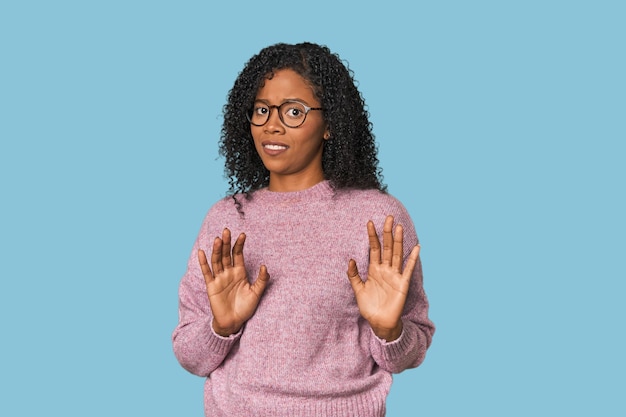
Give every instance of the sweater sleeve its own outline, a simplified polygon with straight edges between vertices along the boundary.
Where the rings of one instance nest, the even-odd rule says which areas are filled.
[[[214,333],[212,325],[213,317],[206,290],[206,285],[197,258],[198,249],[202,247],[201,242],[206,236],[206,219],[194,246],[188,262],[187,270],[181,281],[179,289],[179,321],[172,335],[174,353],[182,366],[191,373],[201,376],[207,376],[217,368],[224,360],[235,343],[239,340],[242,331],[228,337],[223,337]]]
[[[429,304],[423,286],[423,280],[421,260],[418,260],[412,276],[409,291],[402,316],[403,330],[399,338],[391,342],[379,338],[372,332],[370,347],[373,358],[380,367],[392,373],[398,373],[406,369],[419,366],[425,358],[426,352],[431,343],[435,328],[433,323],[428,316]],[[394,215],[397,223],[402,223],[404,230],[404,259],[405,263],[412,248],[418,241],[413,224],[405,209],[401,207],[399,212]]]

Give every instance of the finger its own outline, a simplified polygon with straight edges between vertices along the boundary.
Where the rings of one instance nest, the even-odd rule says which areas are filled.
[[[243,250],[246,238],[246,235],[243,233],[241,233],[236,240],[232,250],[234,266],[245,266],[243,254]]]
[[[368,220],[367,226],[370,248],[370,263],[381,263],[380,250],[380,242],[373,222]]]
[[[214,241],[211,258],[211,264],[212,270],[214,275],[220,274],[223,270],[222,257],[222,247],[223,249],[222,238],[216,237]]]
[[[420,249],[420,245],[413,246],[413,248],[408,258],[403,272],[402,273],[403,278],[410,280],[415,268],[419,258]]]
[[[211,270],[208,264],[205,252],[201,249],[199,249],[198,252],[198,259],[205,281],[207,284],[213,280],[214,278],[212,274]]]
[[[403,228],[401,225],[397,225],[393,237],[393,250],[392,261],[391,265],[393,270],[398,272],[402,272],[403,256]]]
[[[222,235],[222,264],[224,268],[228,268],[232,267],[231,248],[231,234],[229,228],[224,228]]]
[[[392,233],[393,227],[393,216],[390,215],[386,217],[385,222],[383,228],[383,240],[382,263],[386,264],[391,265],[392,261],[393,251],[393,237]]]
[[[261,265],[257,279],[251,287],[252,291],[260,298],[264,291],[270,278],[269,274],[265,265]]]
[[[357,293],[361,288],[364,284],[358,272],[358,269],[356,263],[353,259],[350,259],[347,272],[347,275],[354,292]]]

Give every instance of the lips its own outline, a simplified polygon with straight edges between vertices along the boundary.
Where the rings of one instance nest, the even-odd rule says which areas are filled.
[[[264,148],[270,150],[283,150],[288,148],[286,146],[271,144],[267,144],[269,145],[265,145]]]
[[[275,156],[285,151],[289,148],[287,145],[277,142],[263,142],[262,145],[264,152],[269,155],[274,156]]]

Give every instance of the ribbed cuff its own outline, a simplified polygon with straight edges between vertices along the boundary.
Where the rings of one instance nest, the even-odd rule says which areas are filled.
[[[380,343],[384,359],[392,363],[396,362],[400,359],[406,356],[406,353],[411,350],[414,342],[407,335],[407,327],[404,322],[402,332],[396,340],[389,342],[376,336],[372,329],[372,333],[375,339]]]
[[[220,335],[215,332],[212,325],[212,320],[208,322],[209,331],[207,335],[207,345],[210,350],[216,354],[221,354],[226,355],[229,351],[234,343],[239,340],[243,332],[243,327],[236,333],[226,337]]]

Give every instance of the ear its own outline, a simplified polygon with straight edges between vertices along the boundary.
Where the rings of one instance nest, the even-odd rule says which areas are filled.
[[[329,140],[331,136],[330,132],[328,127],[327,127],[323,135],[323,139],[325,140]]]

